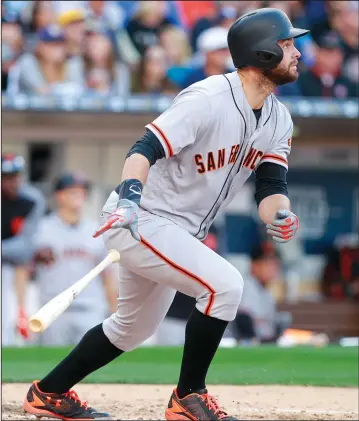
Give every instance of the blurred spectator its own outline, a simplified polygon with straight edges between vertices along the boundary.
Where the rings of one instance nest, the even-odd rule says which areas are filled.
[[[348,299],[346,298],[354,299],[359,301],[359,243],[358,234],[347,235],[337,239],[332,248],[328,251],[321,284],[324,297],[339,300]]]
[[[292,318],[286,313],[277,313],[275,300],[270,290],[272,284],[280,279],[280,259],[278,254],[270,242],[257,245],[252,251],[251,255],[250,276],[244,280],[244,287],[242,299],[236,318],[232,324],[237,337],[242,342],[250,341],[255,343],[260,342],[274,342],[290,324]]]
[[[208,21],[215,17],[216,11],[216,6],[214,1],[193,1],[189,2],[184,0],[180,0],[175,2],[176,3],[179,16],[182,24],[187,30],[191,30],[198,21],[204,19]],[[209,26],[205,28],[206,30]]]
[[[63,12],[58,15],[58,22],[62,28],[65,40],[66,46],[66,51],[68,55],[73,56],[77,56],[82,54],[84,45],[85,37],[85,32],[86,28],[85,23],[85,17],[83,9],[70,9],[64,12]]]
[[[232,71],[229,69],[231,60],[227,42],[227,35],[228,31],[226,29],[219,27],[215,27],[210,29],[209,29],[202,33],[198,41],[199,51],[204,55],[205,61],[203,65],[195,68],[189,73],[187,77],[180,86],[183,89],[210,76],[226,73]]]
[[[167,26],[160,34],[160,44],[165,50],[168,60],[169,66],[167,74],[170,81],[177,85],[181,85],[191,70],[190,61],[192,54],[187,35],[183,29],[173,26]]]
[[[124,23],[125,15],[120,6],[113,1],[109,0],[90,0],[87,2],[86,17],[86,21],[89,22],[94,21],[99,27],[102,31],[106,32],[110,35],[118,30],[123,27]]]
[[[298,81],[302,95],[309,97],[333,97],[338,98],[357,97],[359,92],[358,87],[342,74],[342,68],[344,57],[339,38],[336,33],[333,31],[324,35],[316,41],[319,47],[316,54],[315,63],[308,71],[302,73]]]
[[[329,20],[331,27],[337,31],[340,37],[344,54],[343,75],[349,79],[352,83],[359,84],[359,78],[359,15],[358,2],[344,2],[329,13]]]
[[[167,77],[168,62],[168,58],[164,49],[159,46],[153,46],[148,48],[142,59],[137,72],[132,81],[132,93],[168,94],[177,92],[178,90],[169,80]]]
[[[34,259],[36,266],[35,270],[39,293],[40,306],[44,305],[54,297],[80,279],[104,258],[107,252],[102,242],[92,238],[91,233],[96,228],[96,223],[84,217],[83,212],[89,189],[89,183],[83,178],[75,174],[64,174],[55,182],[54,191],[56,210],[43,218],[40,222],[35,241]],[[101,275],[91,282],[85,290],[78,296],[69,309],[40,335],[40,344],[49,346],[76,344],[89,329],[101,322],[109,314],[116,311],[118,291],[113,269],[108,267]]]
[[[218,26],[223,27],[228,30],[235,21],[239,16],[238,11],[238,7],[236,2],[216,2],[216,13],[211,16],[206,16],[198,20],[195,24],[192,30],[191,35],[191,44],[193,51],[198,51],[198,44],[197,44],[199,36],[206,30]]]
[[[158,42],[159,32],[167,25],[171,25],[171,21],[166,16],[166,2],[162,1],[141,1],[137,10],[132,19],[127,23],[127,31],[132,42],[135,48],[140,55],[143,55],[150,46],[155,46]]]
[[[2,24],[1,33],[2,37],[1,39],[2,49],[1,72],[1,87],[2,91],[6,91],[8,87],[9,79],[9,75],[10,69],[14,67],[18,58],[21,54],[23,49],[23,38],[21,28],[19,24],[15,22],[7,22],[2,20]]]
[[[56,16],[53,5],[53,1],[39,0],[35,0],[37,1],[30,2],[26,10],[26,13],[22,13],[21,20],[23,25],[24,33],[26,34],[25,38],[26,46],[26,51],[32,51],[36,46],[37,38],[37,34],[39,31],[56,23]]]
[[[81,76],[76,69],[76,58],[68,59],[66,52],[66,47],[63,34],[57,26],[54,25],[40,30],[38,37],[39,41],[37,45],[34,53],[28,53],[21,57],[18,64],[18,89],[22,92],[33,94],[65,94],[67,88],[72,93],[79,92],[82,82]]]
[[[2,154],[1,189],[2,213],[1,221],[2,259],[2,344],[6,346],[15,344],[16,325],[20,334],[27,340],[28,332],[26,324],[22,322],[26,319],[25,302],[25,290],[24,286],[27,280],[25,266],[30,264],[34,240],[34,236],[37,231],[39,221],[45,210],[45,201],[41,193],[33,187],[23,183],[22,176],[25,166],[23,157],[12,154]]]
[[[84,78],[88,92],[103,94],[113,94],[123,96],[129,94],[129,75],[126,66],[115,60],[115,56],[110,39],[105,35],[101,33],[92,32],[87,35],[84,56]]]

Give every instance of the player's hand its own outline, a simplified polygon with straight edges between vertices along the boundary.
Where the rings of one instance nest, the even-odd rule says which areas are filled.
[[[23,308],[21,308],[20,307],[18,317],[17,324],[16,326],[17,330],[24,339],[29,339],[29,332],[28,319],[26,314]]]
[[[276,213],[274,221],[270,224],[266,225],[268,235],[270,235],[276,242],[282,243],[290,241],[295,235],[299,227],[299,222],[298,218],[295,214],[288,210],[280,210]]]
[[[47,265],[53,264],[55,261],[55,256],[53,251],[51,247],[43,247],[39,249],[34,253],[34,262],[38,264],[42,264]]]
[[[132,237],[138,241],[141,241],[140,236],[138,232],[138,216],[139,208],[137,204],[130,200],[126,199],[122,199],[118,201],[118,206],[116,209],[107,219],[95,232],[92,237],[96,238],[108,230],[111,229],[125,228],[130,230]]]

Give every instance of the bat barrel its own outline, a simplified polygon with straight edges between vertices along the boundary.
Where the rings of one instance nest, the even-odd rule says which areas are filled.
[[[40,319],[35,318],[31,318],[29,321],[29,326],[32,331],[36,333],[42,332],[44,330],[44,326]]]

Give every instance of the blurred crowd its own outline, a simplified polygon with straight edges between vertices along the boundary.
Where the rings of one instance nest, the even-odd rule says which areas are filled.
[[[234,71],[233,64],[228,51],[226,38],[229,27],[239,17],[247,12],[260,7],[276,7],[286,12],[295,26],[311,29],[311,34],[296,41],[301,54],[301,75],[298,81],[279,88],[277,94],[281,95],[346,98],[358,96],[358,32],[359,13],[357,1],[323,1],[305,0],[283,1],[114,1],[108,0],[60,1],[35,0],[15,1],[3,0],[2,5],[2,90],[11,95],[22,93],[42,95],[112,95],[125,96],[132,93],[161,94],[173,95],[193,83],[212,75]]]

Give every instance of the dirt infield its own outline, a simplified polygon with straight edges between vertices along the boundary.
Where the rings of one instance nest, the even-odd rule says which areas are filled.
[[[330,420],[336,419],[347,420],[358,420],[358,394],[356,388],[330,388],[287,386],[213,386],[208,389],[218,398],[227,411],[241,419],[256,420]],[[165,407],[168,401],[171,391],[171,386],[145,385],[91,385],[85,384],[77,387],[76,389],[82,399],[86,399],[96,408],[110,412],[114,419],[121,420],[163,420]],[[28,389],[28,385],[20,384],[4,384],[2,388],[2,420],[20,420],[35,419],[35,417],[23,414],[22,401]]]

